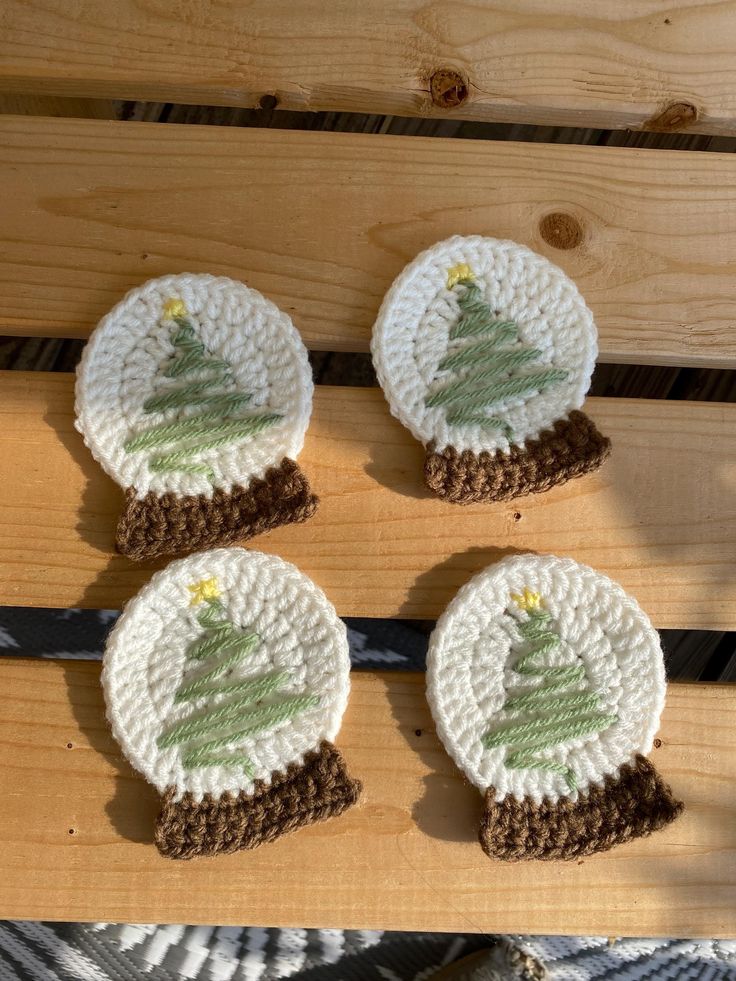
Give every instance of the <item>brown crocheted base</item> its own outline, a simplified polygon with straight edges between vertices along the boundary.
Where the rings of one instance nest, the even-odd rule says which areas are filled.
[[[225,794],[218,798],[206,793],[201,801],[195,801],[189,792],[177,802],[174,787],[166,791],[155,831],[155,843],[160,853],[167,857],[181,859],[254,848],[304,826],[338,815],[357,802],[362,785],[349,777],[342,756],[332,744],[325,740],[317,751],[307,754],[302,765],[294,764],[268,784],[257,780],[253,793],[236,795]]]
[[[497,803],[493,787],[486,791],[484,812],[479,835],[481,846],[490,857],[513,861],[523,859],[568,860],[607,850],[614,846],[659,830],[677,818],[683,809],[683,804],[674,797],[670,788],[659,776],[651,762],[638,754],[633,763],[622,766],[617,777],[606,777],[603,786],[593,786],[586,795],[581,795],[573,802],[567,799],[536,804],[529,798],[520,801],[510,795]]]
[[[296,462],[286,457],[279,466],[270,468],[262,479],[252,480],[247,488],[236,486],[229,492],[216,488],[211,498],[204,495],[180,496],[170,493],[160,495],[150,492],[140,499],[132,487],[126,491],[126,507],[118,522],[116,544],[118,551],[129,558],[140,561],[163,555],[186,553],[248,539],[283,524],[305,521],[315,513],[319,499],[312,494],[306,477]]]
[[[557,421],[552,429],[544,431],[536,440],[528,441],[524,448],[512,446],[509,451],[483,452],[476,454],[470,450],[459,452],[451,446],[438,453],[430,446],[425,459],[424,470],[426,485],[440,497],[454,503],[469,504],[485,501],[505,501],[530,493],[539,493],[573,478],[596,470],[608,457],[611,447],[610,440],[599,432],[595,425],[582,411],[574,410],[567,419]]]

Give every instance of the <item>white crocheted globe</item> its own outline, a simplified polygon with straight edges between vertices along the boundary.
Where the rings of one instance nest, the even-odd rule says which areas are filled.
[[[450,756],[479,789],[493,788],[498,801],[510,794],[538,802],[576,796],[651,748],[665,699],[665,674],[658,635],[636,602],[611,580],[570,559],[547,556],[523,555],[510,557],[478,574],[460,590],[439,620],[430,640],[427,668],[427,693],[439,734]]]
[[[108,716],[114,735],[131,764],[162,793],[173,786],[180,796],[189,791],[199,800],[205,794],[251,792],[258,779],[266,782],[337,734],[349,693],[349,659],[346,628],[321,590],[298,569],[278,557],[232,547],[200,553],[172,563],[156,575],[126,607],[109,638],[104,657],[103,680]],[[278,706],[285,717],[248,735],[237,736],[272,706]],[[176,739],[183,722],[190,726],[188,738]],[[263,680],[273,682],[271,689],[257,691]],[[245,656],[238,657],[238,643],[244,643]]]
[[[516,243],[477,236],[457,236],[436,244],[419,255],[398,276],[383,301],[372,333],[372,354],[376,371],[392,412],[418,440],[440,452],[448,447],[477,453],[523,445],[583,404],[597,355],[597,333],[591,313],[573,281],[549,260]],[[483,305],[481,317],[455,337],[470,284],[474,301]],[[458,383],[466,389],[454,400],[434,401],[441,390]],[[544,379],[537,389],[531,382],[531,375]],[[508,384],[513,378],[518,390]]]
[[[141,498],[149,491],[183,495],[212,494],[214,486],[228,491],[235,486],[245,486],[287,457],[295,460],[302,447],[311,409],[313,387],[307,352],[289,317],[259,293],[234,280],[208,275],[179,274],[154,279],[133,290],[99,323],[86,348],[78,371],[76,393],[77,426],[90,450],[109,475],[123,488],[134,487]],[[176,443],[137,447],[132,440],[149,430],[193,417],[202,420],[201,428],[192,430],[188,445],[202,444],[202,451],[181,453]],[[233,437],[238,425],[231,420],[255,415],[268,417],[262,430]],[[203,345],[204,366],[187,365],[186,357],[196,343]],[[212,409],[218,397],[228,408]],[[184,322],[190,325],[189,336],[179,330]],[[167,408],[166,396],[175,399]]]

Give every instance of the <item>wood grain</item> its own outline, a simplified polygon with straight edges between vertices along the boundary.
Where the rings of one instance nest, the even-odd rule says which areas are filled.
[[[382,0],[316,4],[298,0],[252,0],[248,4],[177,3],[154,0],[107,0],[84,6],[48,0],[4,0],[0,49],[0,83],[7,91],[233,106],[255,106],[265,94],[282,107],[308,110],[333,109],[402,115],[444,115],[470,119],[613,128],[643,128],[726,133],[736,132],[736,67],[732,56],[736,37],[736,4],[727,0],[671,0],[667,3],[593,4],[580,0],[567,0],[551,5],[531,0],[496,2],[489,0],[443,5],[427,0]],[[449,70],[465,79],[466,91],[451,88],[446,99],[438,79]]]
[[[116,103],[112,100],[76,99],[51,96],[40,96],[17,94],[0,91],[0,114],[58,117],[79,117],[89,119],[118,119]]]
[[[184,863],[161,859],[151,843],[157,804],[155,791],[129,769],[106,727],[97,663],[0,660],[0,917],[23,918],[419,930],[729,937],[736,933],[736,705],[733,687],[671,684],[659,737],[663,744],[651,752],[656,766],[687,806],[683,816],[661,833],[577,863],[489,863],[476,841],[481,801],[479,793],[462,779],[436,738],[420,675],[357,673],[338,744],[352,773],[365,783],[361,805],[339,818],[253,852]]]
[[[0,179],[6,204],[0,234],[0,330],[46,336],[84,336],[129,288],[155,276],[189,269],[233,276],[264,292],[291,315],[310,348],[365,351],[381,299],[398,271],[422,249],[454,233],[479,233],[517,240],[548,256],[574,278],[594,311],[600,332],[602,361],[736,367],[736,329],[733,316],[733,286],[736,266],[736,162],[732,154],[666,152],[607,147],[521,144],[336,133],[289,132],[107,121],[0,117]]]
[[[659,627],[733,629],[736,622],[736,405],[593,399],[587,409],[613,441],[613,457],[600,472],[545,493],[498,505],[453,506],[430,496],[421,483],[422,448],[390,415],[380,390],[319,387],[301,462],[322,501],[317,515],[305,525],[284,527],[254,540],[253,546],[293,561],[324,588],[341,615],[436,617],[464,581],[503,554],[527,550],[569,555],[612,576],[637,597]],[[113,536],[123,496],[92,459],[73,427],[72,377],[59,374],[0,372],[0,605],[117,608],[149,579],[155,563],[136,565],[113,553]]]

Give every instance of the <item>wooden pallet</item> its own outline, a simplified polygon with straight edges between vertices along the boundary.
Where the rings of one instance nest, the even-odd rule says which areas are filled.
[[[510,237],[548,255],[578,281],[597,318],[603,360],[653,365],[736,367],[733,289],[736,246],[736,157],[726,154],[179,126],[34,116],[0,116],[0,325],[7,334],[83,338],[129,286],[170,271],[209,271],[241,278],[286,308],[312,349],[364,352],[381,297],[395,275],[417,251],[457,231]],[[0,917],[452,930],[727,936],[736,934],[736,699],[728,685],[671,685],[656,754],[657,767],[687,804],[686,816],[655,837],[570,865],[491,865],[473,840],[480,796],[463,782],[436,739],[418,675],[357,674],[339,744],[367,790],[361,808],[257,852],[186,864],[164,862],[151,845],[154,793],[125,764],[105,725],[96,665],[5,659],[0,665]],[[538,3],[453,8],[453,15],[419,4],[344,4],[321,20],[305,2],[174,9],[107,0],[84,15],[8,0],[0,45],[0,90],[88,98],[158,98],[248,106],[271,92],[285,105],[440,115],[736,133],[730,48],[736,4],[670,5],[667,13],[592,20],[584,3],[570,2],[566,13],[540,15]],[[736,625],[736,407],[724,403],[592,399],[588,409],[614,441],[613,459],[600,473],[537,497],[490,507],[452,508],[427,495],[420,482],[421,449],[393,419],[378,390],[320,387],[302,461],[324,503],[314,521],[276,531],[253,544],[295,561],[324,588],[342,615],[434,617],[469,576],[502,554],[527,550],[572,555],[621,581],[661,627],[732,630]],[[121,494],[92,460],[73,428],[72,377],[60,373],[0,373],[0,604],[117,608],[149,578],[154,565],[134,566],[111,549]],[[455,68],[469,85],[450,87],[443,68]]]
[[[159,805],[155,791],[129,770],[105,723],[98,663],[61,663],[10,659],[2,665],[0,696],[0,747],[3,751],[1,912],[16,917],[123,921],[297,926],[457,931],[569,933],[607,934],[613,923],[617,934],[729,936],[733,934],[733,817],[736,801],[733,766],[736,707],[730,687],[672,684],[654,756],[658,768],[689,806],[682,818],[655,836],[576,863],[489,863],[476,841],[481,795],[463,780],[435,736],[420,674],[357,672],[338,743],[351,769],[364,782],[364,802],[335,821],[314,826],[260,850],[184,864],[161,858],[151,844],[151,829]]]
[[[584,0],[541,6],[537,0],[502,0],[445,7],[416,0],[348,0],[337,5],[275,0],[213,6],[106,0],[87,7],[40,4],[31,0],[5,0],[0,48],[0,85],[9,92],[234,106],[275,105],[302,110],[328,109],[444,117],[450,112],[462,118],[543,124],[723,133],[736,132],[736,65],[733,58],[736,12],[734,0],[669,0],[667,4],[597,7]]]

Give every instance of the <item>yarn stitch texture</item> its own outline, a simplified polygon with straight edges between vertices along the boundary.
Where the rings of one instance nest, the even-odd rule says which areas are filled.
[[[148,457],[148,465],[152,472],[204,474],[213,484],[218,476],[208,463],[196,461],[204,452],[256,435],[281,420],[280,414],[266,411],[254,412],[244,411],[252,398],[252,394],[234,389],[231,365],[226,360],[213,357],[199,338],[190,314],[182,300],[170,300],[163,306],[162,319],[171,321],[174,326],[171,340],[175,353],[164,375],[165,379],[185,379],[184,383],[166,387],[163,392],[146,400],[143,405],[144,414],[167,415],[169,409],[196,406],[198,411],[180,419],[166,420],[147,427],[125,441],[124,448],[127,453],[154,448],[163,451]]]
[[[573,282],[547,259],[516,243],[475,236],[456,236],[427,249],[405,268],[386,295],[373,330],[372,353],[376,371],[392,412],[428,449],[426,472],[428,487],[456,503],[503,499],[554,485],[601,465],[610,446],[585,416],[586,428],[578,420],[597,355],[597,336],[593,318]],[[570,435],[572,442],[563,448],[562,457],[544,449],[549,438],[564,444]],[[503,480],[504,466],[512,471],[507,481]],[[473,492],[463,490],[470,481]]]
[[[109,722],[127,758],[158,790],[165,802],[161,821],[180,837],[184,833],[188,844],[163,843],[161,823],[156,837],[164,852],[211,853],[228,848],[234,834],[244,848],[276,834],[253,815],[265,806],[277,815],[288,797],[291,816],[280,833],[316,818],[309,815],[338,813],[359,790],[331,743],[338,730],[349,691],[349,660],[345,627],[321,591],[293,566],[273,556],[233,548],[215,550],[170,563],[129,603],[108,640],[103,665],[103,681]],[[192,843],[215,814],[232,819],[219,837],[198,849]],[[321,759],[333,776],[328,779],[314,760]],[[301,792],[312,786],[300,811],[297,805]],[[273,782],[280,790],[269,797],[267,793]],[[314,780],[327,795],[323,800]],[[341,788],[332,795],[333,782]]]
[[[441,497],[451,502],[466,505],[480,502],[509,500],[530,493],[541,493],[572,478],[584,475],[599,468],[610,455],[611,445],[607,437],[602,436],[590,419],[582,411],[574,410],[567,419],[558,421],[538,439],[528,440],[524,448],[513,445],[507,453],[500,450],[476,454],[469,450],[458,451],[451,446],[438,453],[430,446],[425,458],[424,475],[427,486]]]
[[[479,833],[480,844],[489,857],[512,861],[527,859],[554,860],[572,860],[603,851],[637,838],[647,836],[665,827],[682,813],[683,805],[657,773],[651,762],[638,754],[631,763],[622,764],[617,777],[605,776],[602,786],[593,785],[575,800],[563,799],[554,803],[547,800],[538,805],[528,799],[519,801],[512,797],[496,802],[493,788],[486,791],[484,812]]]
[[[174,790],[167,791],[156,827],[155,840],[160,852],[167,857],[183,859],[254,848],[311,823],[337,816],[357,802],[362,785],[349,777],[341,754],[329,743],[324,741],[319,750],[307,754],[302,765],[292,764],[285,773],[275,776],[269,785],[258,782],[251,794],[225,794],[217,799],[208,794],[198,801],[189,794],[176,801]]]
[[[427,694],[440,737],[452,758],[484,795],[486,804],[480,839],[487,853],[504,858],[545,857],[573,858],[657,829],[676,817],[682,807],[643,756],[651,749],[665,697],[665,678],[659,638],[642,610],[616,583],[571,559],[527,555],[510,557],[480,573],[461,589],[440,619],[431,638],[427,666]]]
[[[461,292],[458,299],[459,317],[449,331],[449,340],[453,349],[438,365],[439,380],[425,398],[426,407],[444,406],[448,425],[476,424],[483,428],[500,429],[510,441],[513,437],[513,429],[503,418],[489,415],[488,411],[500,406],[512,398],[541,393],[547,388],[566,379],[569,372],[558,368],[529,368],[544,354],[540,349],[519,343],[519,331],[514,321],[499,319],[494,316],[480,289],[474,281],[474,274],[464,265],[462,278],[457,279],[455,271],[451,270],[447,281]],[[470,343],[452,344],[470,339]]]
[[[313,387],[306,349],[288,317],[262,295],[235,281],[206,275],[180,274],[151,281],[130,292],[99,324],[87,345],[77,374],[76,401],[77,426],[96,459],[126,492],[128,500],[118,533],[118,547],[123,553],[139,559],[246,538],[279,523],[304,520],[314,512],[317,503],[299,470],[296,488],[288,471],[301,449],[310,414]],[[279,485],[284,483],[288,501],[278,501]],[[225,511],[222,521],[217,518],[218,508]],[[263,482],[272,493],[262,493]]]
[[[284,459],[280,465],[268,469],[262,479],[252,479],[247,488],[235,487],[229,492],[216,488],[211,495],[192,495],[180,497],[172,493],[158,495],[150,490],[141,500],[133,488],[126,492],[126,505],[118,523],[116,541],[118,551],[132,559],[141,560],[237,542],[257,535],[282,524],[305,521],[317,511],[318,499],[312,493],[305,475],[293,460]]]
[[[578,737],[604,731],[618,719],[617,715],[599,711],[601,700],[599,694],[588,689],[585,666],[571,656],[568,663],[550,665],[549,661],[559,659],[562,642],[551,615],[544,607],[544,598],[525,587],[522,594],[512,594],[511,598],[516,607],[527,612],[527,618],[518,622],[517,629],[523,644],[522,651],[511,667],[512,676],[518,676],[521,681],[537,680],[536,687],[525,687],[523,691],[506,699],[500,712],[512,720],[495,725],[480,738],[485,749],[507,746],[515,749],[504,758],[504,765],[509,769],[545,770],[562,774],[570,791],[577,791],[577,778],[573,767],[548,758],[542,751]]]

